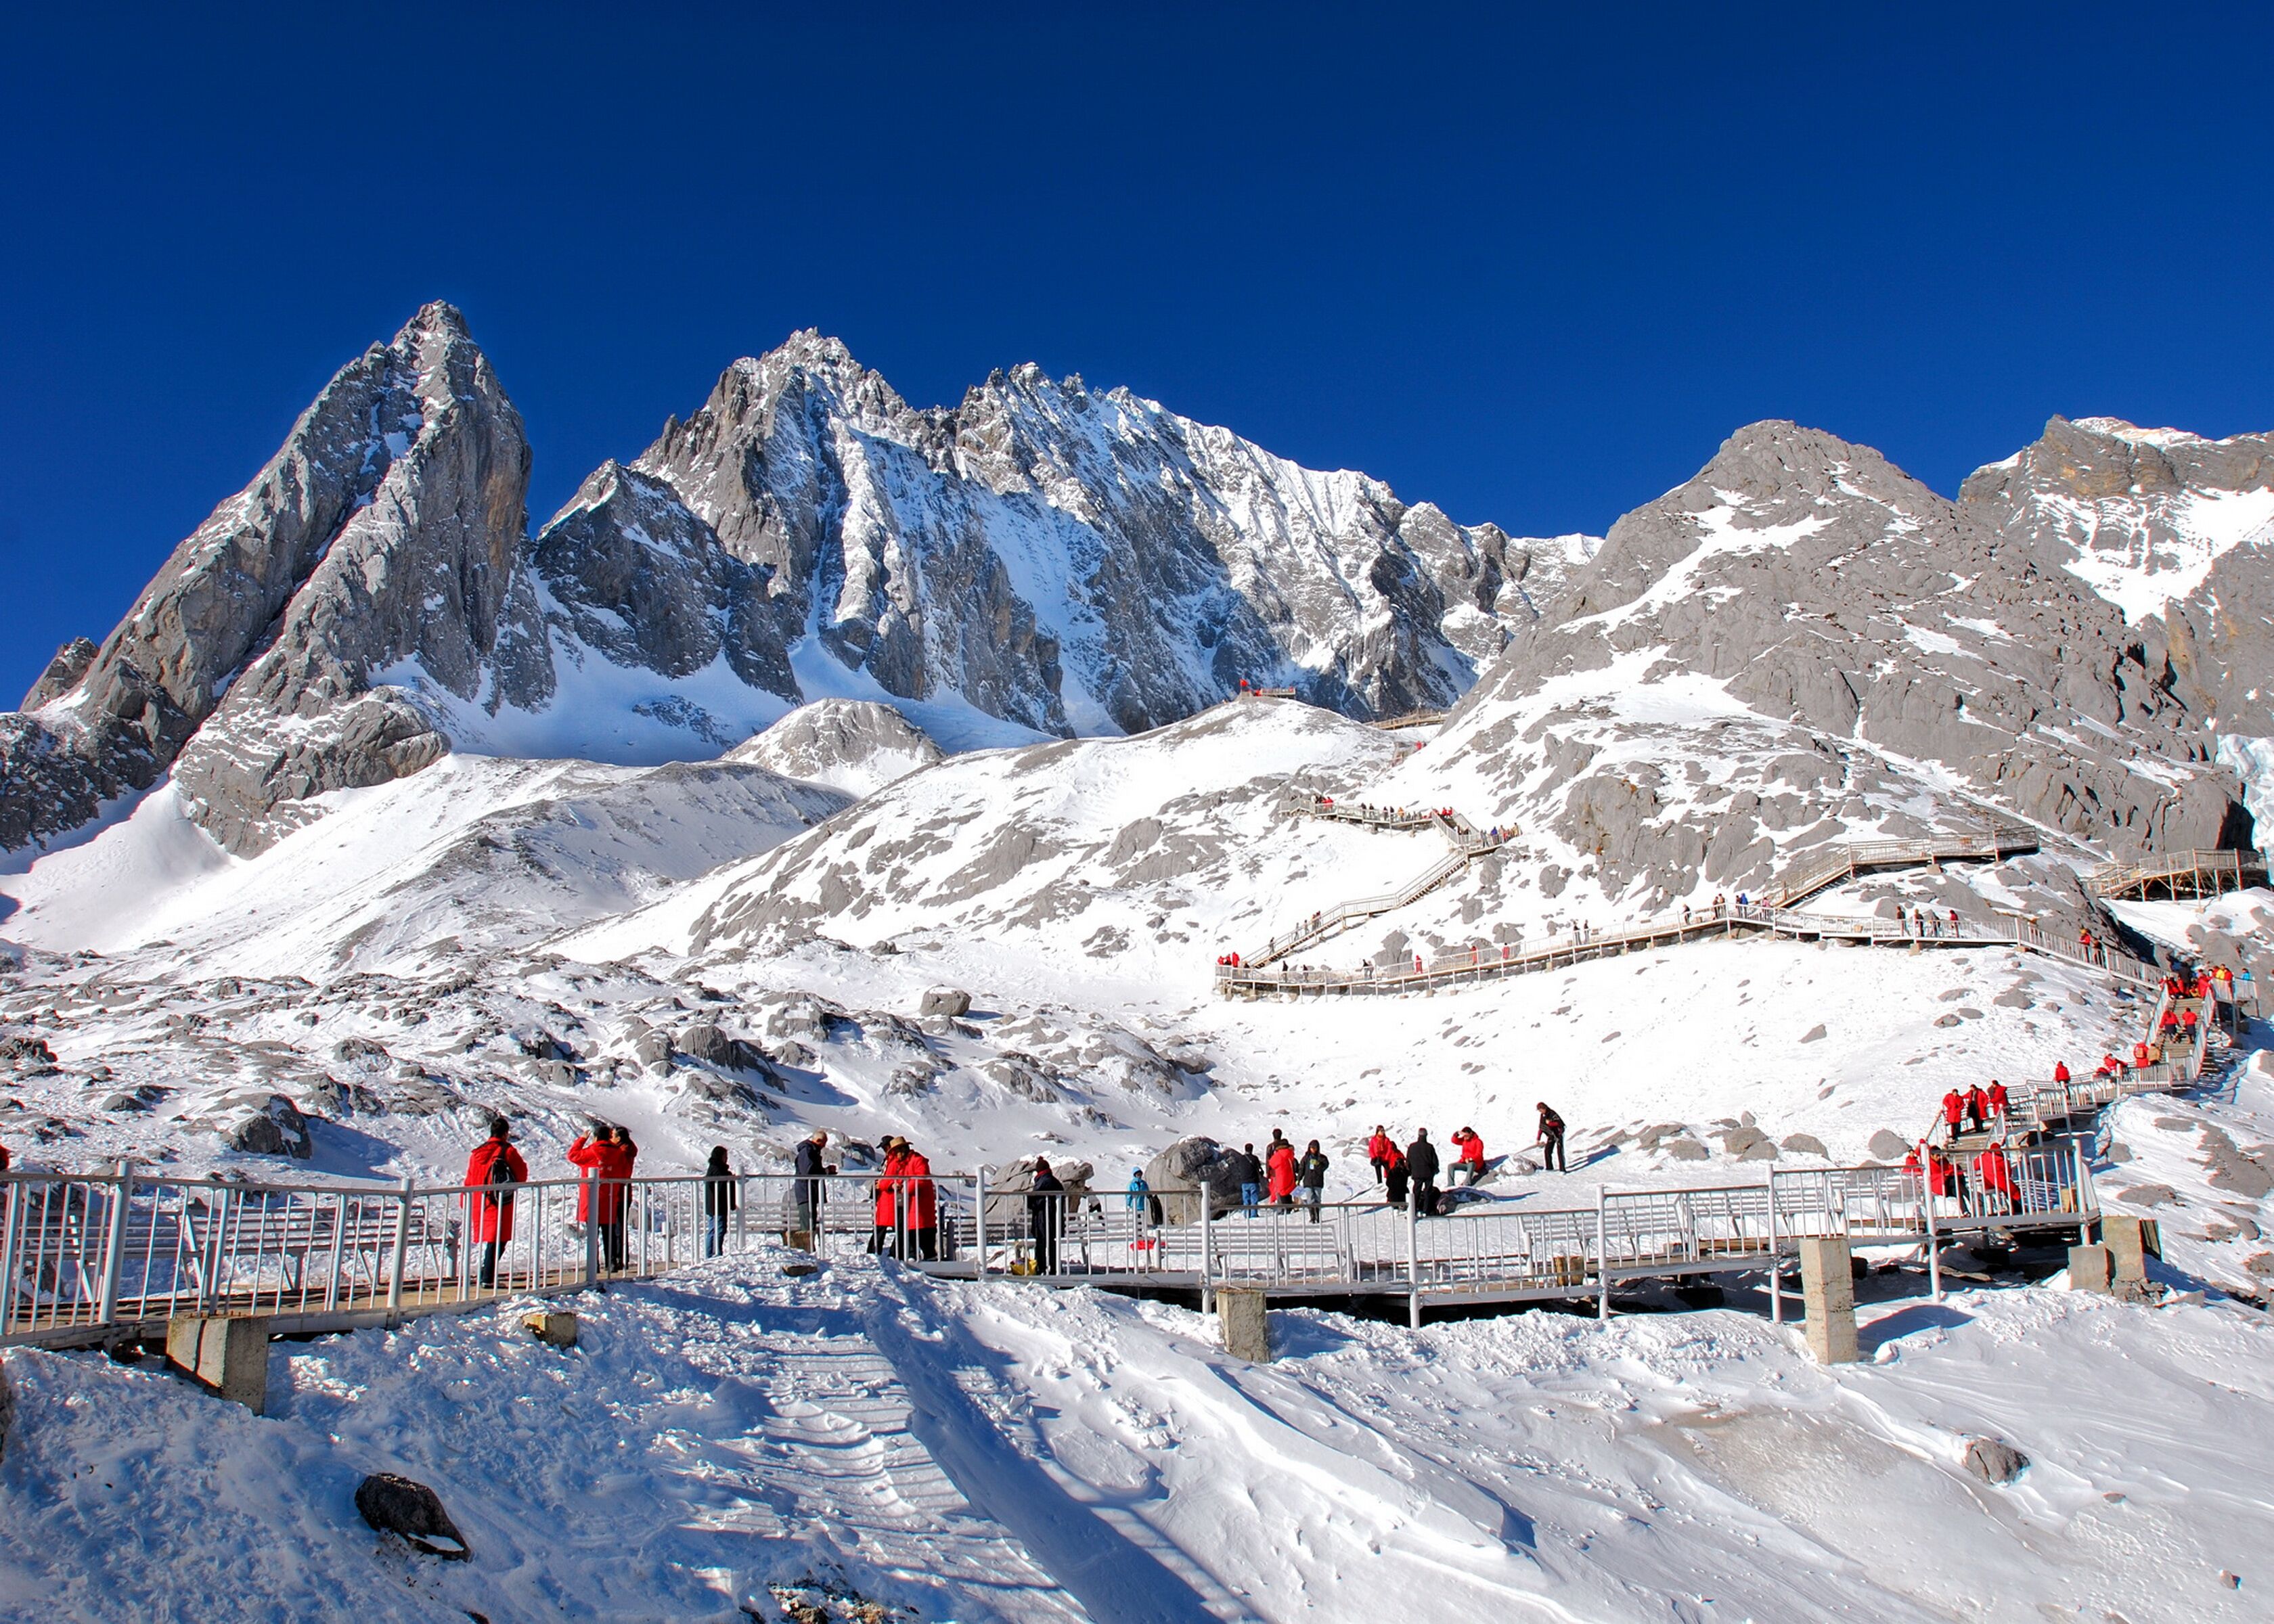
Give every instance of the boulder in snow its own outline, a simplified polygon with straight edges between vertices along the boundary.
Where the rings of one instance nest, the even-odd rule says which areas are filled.
[[[1909,1142],[1890,1130],[1881,1129],[1873,1133],[1867,1145],[1867,1153],[1873,1158],[1882,1161],[1894,1161],[1907,1156],[1910,1148]]]
[[[417,1551],[450,1560],[464,1560],[471,1553],[466,1541],[431,1487],[395,1474],[380,1473],[365,1477],[354,1494],[357,1508],[369,1525],[383,1533],[395,1533]],[[455,1549],[432,1543],[438,1539],[450,1541]]]
[[[960,1017],[968,1013],[972,1001],[969,994],[960,989],[949,988],[933,988],[922,994],[920,1013],[925,1016]]]
[[[1969,1441],[1964,1458],[1965,1469],[1987,1483],[2003,1485],[2014,1481],[2029,1464],[2028,1457],[2002,1440],[1986,1438],[1977,1438]]]
[[[260,1109],[224,1127],[221,1132],[230,1148],[248,1154],[289,1156],[306,1160],[312,1153],[312,1135],[308,1121],[290,1100],[282,1095],[270,1095]]]

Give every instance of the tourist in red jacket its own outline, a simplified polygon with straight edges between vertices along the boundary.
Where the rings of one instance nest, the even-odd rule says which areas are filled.
[[[1954,1137],[1959,1132],[1965,1114],[1965,1096],[1954,1087],[1946,1093],[1941,1102],[1942,1115],[1948,1134]]]
[[[1965,1095],[1965,1110],[1970,1129],[1977,1131],[1986,1125],[1988,1112],[1988,1100],[1986,1094],[1978,1084],[1969,1086]]]
[[[2014,1189],[2010,1164],[2003,1147],[2003,1140],[1996,1140],[1977,1157],[1975,1165],[1977,1184],[1983,1194],[1983,1206],[1984,1213],[2010,1213],[2013,1209]]]
[[[2053,1073],[2052,1080],[2057,1084],[2065,1085],[2071,1081],[2071,1072],[2064,1063],[2057,1063]]]
[[[1267,1197],[1274,1205],[1291,1206],[1293,1193],[1297,1186],[1296,1154],[1291,1143],[1282,1139],[1275,1140],[1269,1149],[1266,1162],[1268,1185]]]
[[[585,1183],[579,1193],[578,1221],[596,1223],[599,1230],[604,1267],[614,1271],[625,1267],[625,1211],[637,1148],[628,1130],[619,1125],[599,1127],[592,1137],[580,1136],[569,1147],[567,1159],[585,1171]]]
[[[2008,1091],[2001,1081],[1993,1079],[1986,1095],[1987,1109],[2001,1136],[2006,1132],[2006,1125],[2010,1108],[2010,1098]],[[2057,1080],[2065,1082],[2068,1079],[2064,1075]]]
[[[1387,1170],[1396,1152],[1396,1147],[1387,1133],[1385,1125],[1378,1124],[1367,1144],[1367,1156],[1378,1185],[1385,1181]]]
[[[900,1207],[900,1177],[904,1141],[898,1136],[887,1136],[883,1144],[884,1158],[882,1170],[873,1187],[873,1231],[868,1250],[871,1254],[902,1256],[906,1251],[900,1238],[906,1221]]]
[[[510,1125],[503,1116],[493,1118],[488,1137],[470,1153],[463,1181],[469,1191],[467,1234],[471,1242],[483,1247],[478,1269],[478,1283],[485,1289],[493,1285],[498,1253],[513,1237],[515,1194],[510,1186],[528,1180],[529,1172],[523,1156],[509,1142]]]
[[[1464,1126],[1452,1136],[1451,1142],[1457,1152],[1454,1169],[1457,1174],[1465,1169],[1465,1183],[1474,1185],[1485,1176],[1487,1166],[1482,1141],[1472,1127]]]

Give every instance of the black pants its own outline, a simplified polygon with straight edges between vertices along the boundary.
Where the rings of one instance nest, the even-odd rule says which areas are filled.
[[[1050,1274],[1058,1272],[1058,1223],[1054,1217],[1046,1217],[1034,1224],[1034,1238],[1036,1273]]]
[[[478,1274],[478,1282],[480,1287],[488,1288],[493,1285],[500,1243],[494,1239],[483,1244],[482,1254]]]
[[[1437,1211],[1438,1192],[1434,1178],[1415,1181],[1413,1206],[1416,1212],[1422,1215],[1434,1215]]]
[[[599,1224],[602,1253],[605,1266],[611,1270],[621,1270],[625,1266],[625,1221],[621,1217]]]
[[[1401,1169],[1390,1169],[1385,1174],[1386,1196],[1390,1205],[1402,1207],[1405,1204],[1408,1184],[1408,1176]]]
[[[1568,1164],[1565,1158],[1563,1130],[1549,1131],[1543,1138],[1543,1170],[1568,1171]]]

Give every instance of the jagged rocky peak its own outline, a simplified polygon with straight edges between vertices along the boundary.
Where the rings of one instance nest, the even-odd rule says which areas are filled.
[[[945,753],[931,738],[890,705],[869,701],[827,699],[801,706],[727,754],[726,760],[759,765],[791,778],[823,784],[862,796],[945,758]]]
[[[804,332],[764,357],[735,363],[697,414],[671,423],[635,468],[668,485],[729,551],[760,572],[774,631],[787,649],[809,636],[829,658],[906,701],[954,694],[986,712],[1047,733],[1138,730],[1193,712],[1249,681],[1295,687],[1321,703],[1364,715],[1447,703],[1533,613],[1532,597],[1567,564],[1566,544],[1532,549],[1491,526],[1463,528],[1430,506],[1409,508],[1364,475],[1311,472],[1118,389],[1100,392],[1028,365],[994,374],[951,410],[915,410],[836,341]]]
[[[2007,460],[1976,471],[1961,488],[1960,505],[2004,536],[2029,538],[2135,622],[2195,593],[2221,559],[2246,543],[2261,548],[2274,539],[2274,436],[2252,434],[2216,440],[2172,429],[2142,429],[2117,419],[2097,417],[2072,422],[2056,415],[2038,440]]]
[[[528,456],[519,425],[455,308],[439,303],[424,307],[391,342],[374,346],[334,377],[260,475],[181,543],[99,650],[84,660],[68,648],[26,698],[33,709],[0,719],[0,845],[11,848],[69,830],[94,816],[103,801],[153,784],[220,707],[236,703],[307,716],[358,691],[359,674],[328,656],[331,621],[387,616],[387,569],[338,603],[320,633],[293,614],[295,600],[320,566],[344,576],[350,557],[384,565],[380,527],[470,526],[484,534],[472,559],[508,566],[519,531]],[[256,803],[300,761],[312,781],[333,776],[305,747],[270,748],[274,764],[251,771],[242,790]],[[241,820],[236,800],[215,785],[210,804],[223,824]],[[401,741],[381,727],[365,738],[383,750]],[[346,532],[360,525],[371,541],[341,549]],[[266,674],[248,690],[244,679],[257,658]],[[367,635],[353,641],[370,647],[402,641]],[[460,482],[462,500],[436,487],[450,478]]]

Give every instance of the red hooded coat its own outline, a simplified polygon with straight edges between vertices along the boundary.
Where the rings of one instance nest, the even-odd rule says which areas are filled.
[[[514,1182],[524,1181],[529,1177],[527,1166],[518,1151],[504,1140],[488,1139],[477,1146],[470,1154],[463,1182],[473,1192],[465,1197],[469,1207],[468,1232],[473,1244],[510,1242],[514,1228],[514,1205],[510,1187],[499,1188],[492,1180],[501,1161]]]
[[[1291,1145],[1283,1141],[1270,1150],[1267,1159],[1268,1198],[1275,1201],[1291,1195],[1296,1187],[1295,1154]]]

